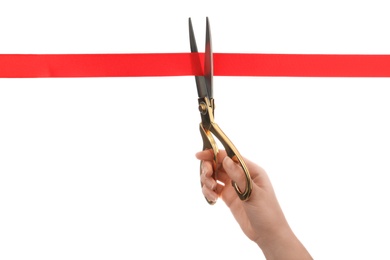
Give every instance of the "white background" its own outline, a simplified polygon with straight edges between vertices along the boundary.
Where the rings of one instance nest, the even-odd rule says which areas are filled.
[[[201,193],[199,181],[199,164],[194,155],[202,147],[198,127],[197,94],[193,77],[143,77],[133,78],[4,79],[0,79],[0,259],[217,259],[264,259],[261,250],[244,236],[222,201],[211,207],[205,201]],[[215,77],[216,121],[232,140],[243,155],[258,163],[268,172],[288,221],[297,235],[316,259],[390,259],[388,247],[390,227],[389,223],[390,123],[390,78],[302,78],[280,77]],[[386,1],[120,1],[53,1],[1,0],[0,5],[0,53],[154,53],[189,52],[188,17],[192,17],[200,52],[203,48],[206,15],[210,19],[214,52],[249,53],[299,53],[390,54],[389,17]]]

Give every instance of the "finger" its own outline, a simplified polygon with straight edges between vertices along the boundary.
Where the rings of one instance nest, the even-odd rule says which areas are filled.
[[[210,161],[202,161],[201,164],[201,182],[207,185],[211,189],[215,191],[218,185],[219,184],[223,186],[227,183],[230,183],[231,181],[230,177],[226,174],[221,164],[217,169],[213,169],[213,163]]]
[[[201,161],[201,175],[204,174],[206,176],[211,177],[213,173],[214,169],[213,168],[213,162],[209,161]]]
[[[238,186],[241,191],[244,191],[246,187],[247,183],[246,182],[245,174],[240,164],[236,163],[230,158],[227,156],[226,156],[223,161],[222,163],[225,170],[228,175]]]
[[[216,203],[214,202],[216,202],[218,198],[218,194],[214,191],[208,188],[208,187],[204,185],[202,188],[202,192],[204,196],[208,201]]]
[[[201,168],[201,173],[200,178],[201,176],[201,181],[202,185],[206,185],[209,189],[214,190],[216,189],[217,185],[217,183],[213,177],[213,172],[212,163],[209,161],[202,161]]]
[[[209,149],[196,153],[196,155],[195,155],[197,159],[202,160],[210,161],[214,159],[214,154],[212,149]],[[226,155],[226,151],[224,150],[219,150],[217,157],[218,162],[219,161],[222,161],[223,159]]]

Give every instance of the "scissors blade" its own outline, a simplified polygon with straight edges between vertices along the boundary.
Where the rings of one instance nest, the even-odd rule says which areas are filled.
[[[208,97],[209,95],[206,85],[204,76],[195,76],[196,83],[197,87],[198,95],[199,98]],[[189,18],[189,28],[190,44],[191,52],[194,53],[198,53],[198,51],[193,28],[191,18]],[[193,62],[196,62],[196,65],[200,67],[201,65],[200,59],[197,55],[195,59],[195,56]]]
[[[204,66],[205,80],[207,91],[209,95],[209,98],[213,98],[213,57],[211,39],[211,34],[209,20],[207,16],[206,19],[206,35],[205,56],[205,61]]]

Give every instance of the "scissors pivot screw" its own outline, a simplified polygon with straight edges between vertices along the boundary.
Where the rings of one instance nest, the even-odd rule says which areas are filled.
[[[207,113],[207,105],[203,102],[202,101],[199,105],[199,107],[198,107],[200,112],[204,115]]]

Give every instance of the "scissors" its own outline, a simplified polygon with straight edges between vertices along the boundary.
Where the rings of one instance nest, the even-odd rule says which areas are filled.
[[[211,149],[213,152],[213,178],[216,179],[218,173],[217,170],[218,161],[217,157],[219,150],[213,135],[217,138],[224,147],[228,156],[235,162],[240,165],[245,175],[246,185],[245,190],[241,191],[236,183],[232,180],[232,185],[241,200],[245,201],[249,199],[252,189],[252,183],[249,171],[242,157],[234,145],[215,122],[214,118],[215,102],[213,96],[213,55],[211,45],[211,35],[209,21],[208,17],[206,17],[206,40],[204,62],[204,76],[195,76],[196,86],[197,86],[199,110],[201,118],[201,122],[199,125],[200,132],[203,140],[203,150]],[[189,18],[189,30],[191,53],[198,53],[198,51],[194,34],[191,18]],[[196,59],[192,60],[198,65],[201,65],[199,54]],[[207,202],[211,205],[215,203],[206,198]]]

